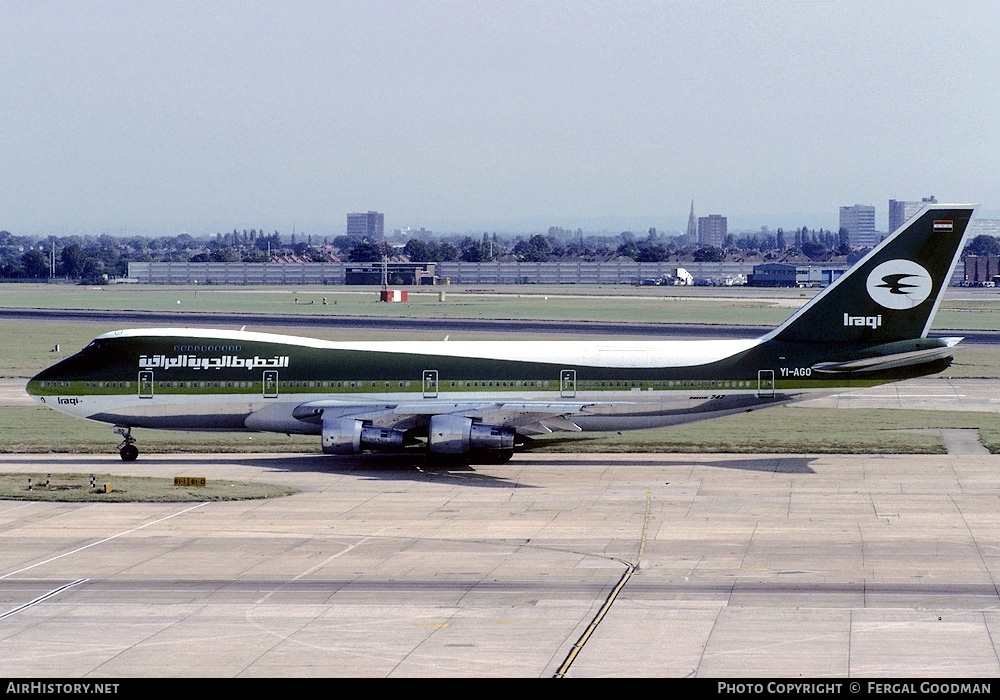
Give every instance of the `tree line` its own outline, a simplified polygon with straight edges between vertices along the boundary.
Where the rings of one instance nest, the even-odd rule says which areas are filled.
[[[547,232],[514,236],[491,233],[414,238],[391,247],[380,241],[348,236],[320,237],[295,232],[288,238],[276,231],[238,230],[197,238],[187,234],[159,237],[96,235],[44,236],[20,236],[0,230],[0,278],[10,280],[57,277],[91,283],[126,276],[128,262],[267,262],[293,259],[308,262],[339,260],[354,262],[378,262],[387,254],[390,258],[426,262],[475,262],[508,261],[543,262],[562,260],[596,261],[626,258],[639,262],[715,262],[729,259],[770,261],[781,260],[826,261],[840,259],[850,263],[866,251],[852,249],[843,230],[837,233],[803,227],[787,233],[782,229],[737,235],[728,234],[722,246],[706,246],[650,228],[643,236],[627,231],[616,234],[588,234],[582,231],[551,227]],[[983,255],[1000,253],[1000,238],[981,234],[970,241],[965,252]]]

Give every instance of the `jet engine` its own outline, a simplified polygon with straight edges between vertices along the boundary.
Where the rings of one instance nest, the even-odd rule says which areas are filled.
[[[363,421],[351,418],[328,418],[324,415],[322,429],[322,449],[325,454],[358,454],[366,450],[401,450],[404,445],[404,433],[390,428],[382,428],[364,424]]]
[[[515,431],[509,428],[484,424],[467,417],[450,414],[439,414],[431,417],[429,428],[429,448],[431,452],[442,454],[466,454],[472,451],[484,451],[511,452],[515,446]]]

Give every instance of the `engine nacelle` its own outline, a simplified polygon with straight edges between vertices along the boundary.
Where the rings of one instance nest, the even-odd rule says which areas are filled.
[[[444,454],[464,454],[475,450],[498,451],[509,451],[514,449],[515,439],[515,430],[501,426],[487,425],[466,417],[449,414],[431,416],[429,431],[429,448],[432,452]]]
[[[322,430],[322,449],[325,454],[358,454],[365,450],[401,450],[404,445],[404,434],[397,430],[364,425],[362,421],[351,418],[328,418],[324,416]]]

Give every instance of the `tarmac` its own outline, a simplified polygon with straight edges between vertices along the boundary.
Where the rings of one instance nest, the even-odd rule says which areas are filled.
[[[509,464],[423,471],[388,459],[339,459],[321,455],[145,455],[127,465],[109,448],[108,455],[1,455],[0,472],[94,472],[258,481],[295,487],[295,496],[255,501],[182,503],[76,504],[0,501],[0,676],[21,678],[278,677],[598,677],[859,679],[872,678],[994,678],[1000,675],[1000,507],[1000,457],[987,454],[973,431],[946,432],[947,455],[518,454]],[[922,379],[810,402],[840,408],[885,406],[995,412],[1000,405],[997,381]]]

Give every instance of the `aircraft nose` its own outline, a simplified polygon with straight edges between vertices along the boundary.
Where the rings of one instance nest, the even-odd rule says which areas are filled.
[[[53,366],[46,368],[29,379],[25,386],[25,390],[28,395],[34,397],[38,397],[43,395],[47,387],[51,387],[56,380]]]
[[[25,386],[25,390],[28,395],[34,397],[40,396],[42,392],[42,383],[44,379],[43,375],[46,373],[43,371],[28,380]]]

